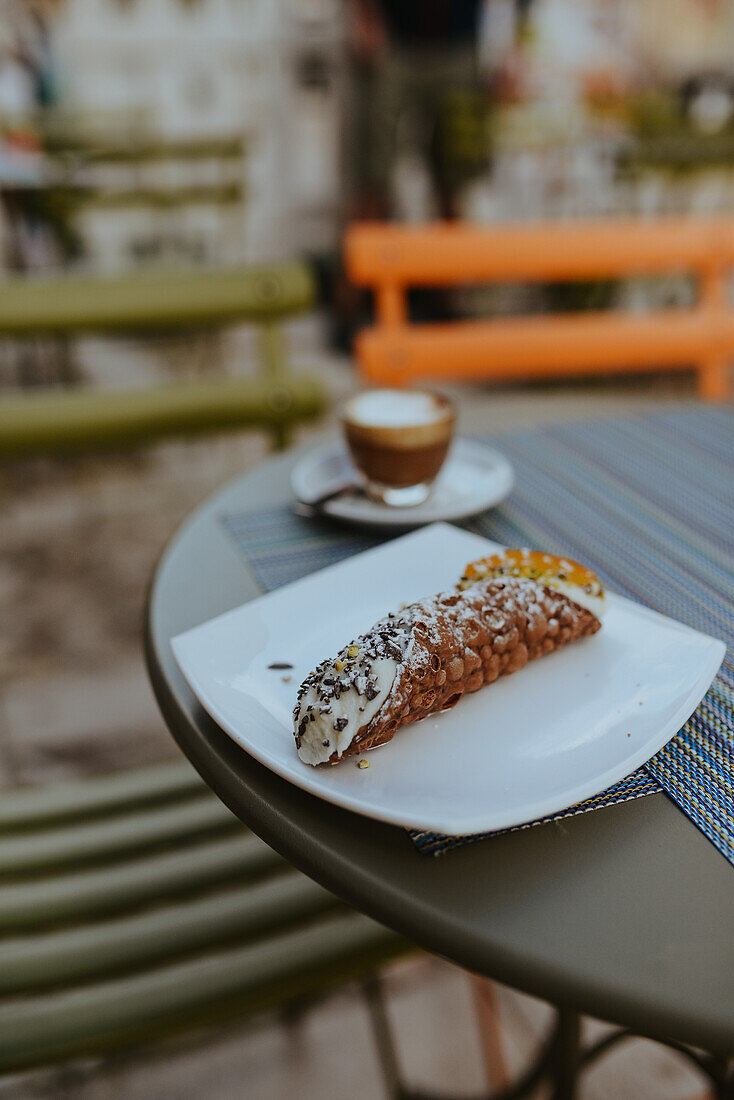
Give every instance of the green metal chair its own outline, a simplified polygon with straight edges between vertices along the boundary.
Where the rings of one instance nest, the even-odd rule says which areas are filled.
[[[48,204],[68,218],[92,206],[119,209],[130,206],[153,208],[181,207],[197,203],[220,205],[240,204],[245,196],[243,165],[247,149],[247,140],[241,136],[189,137],[174,138],[165,137],[144,125],[121,127],[121,119],[113,115],[107,122],[106,132],[98,126],[41,124],[36,128],[41,135],[51,186],[47,198]],[[183,167],[185,176],[197,178],[197,164],[211,166],[203,181],[182,183],[160,175],[160,167]],[[125,169],[115,174],[115,168]]]
[[[0,1074],[131,1047],[187,1029],[311,999],[348,980],[368,978],[383,963],[409,949],[398,936],[352,910],[290,866],[250,832],[209,791],[186,761],[177,761],[109,777],[4,794],[0,803]]]
[[[221,804],[183,759],[127,773],[35,790],[4,791],[0,800],[0,1074],[111,1052],[192,1028],[281,1006],[291,1008],[348,980],[369,977],[385,961],[409,949],[398,936],[352,910],[290,866],[250,832]],[[287,373],[278,322],[312,303],[313,282],[307,267],[291,263],[226,272],[136,276],[102,280],[76,278],[5,280],[0,298],[0,335],[151,330],[247,319],[261,326],[263,373],[255,380],[219,379],[113,394],[81,388],[0,396],[0,456],[13,457],[128,444],[164,436],[256,425],[281,435],[291,422],[319,413],[325,402],[317,379]],[[372,982],[366,985],[380,1043],[383,1018]]]
[[[112,277],[61,276],[47,277],[8,277],[0,281],[0,338],[53,336],[65,338],[78,333],[131,334],[219,327],[246,320],[259,326],[261,372],[257,378],[226,377],[116,392],[70,388],[0,396],[0,457],[10,458],[137,443],[168,436],[257,427],[270,431],[277,446],[283,446],[290,425],[319,415],[326,405],[323,387],[314,375],[288,372],[280,322],[313,306],[316,285],[309,267],[296,261],[217,270],[139,272]]]

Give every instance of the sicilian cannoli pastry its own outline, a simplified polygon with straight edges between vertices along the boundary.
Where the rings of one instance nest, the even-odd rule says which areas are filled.
[[[599,630],[604,603],[603,589],[596,575],[572,561],[530,551],[511,550],[468,564],[455,590],[421,600],[389,614],[339,652],[337,657],[323,661],[301,684],[293,714],[296,748],[304,764],[332,763],[389,742],[400,727],[454,706],[463,696],[523,667],[527,662]]]

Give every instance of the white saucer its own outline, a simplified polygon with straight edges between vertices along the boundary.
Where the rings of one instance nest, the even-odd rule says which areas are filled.
[[[514,485],[514,472],[508,460],[499,452],[484,444],[459,438],[454,442],[429,498],[421,505],[399,508],[382,505],[359,493],[345,493],[325,504],[322,509],[325,514],[363,526],[379,526],[404,529],[441,521],[448,521],[466,518],[497,504],[508,495]],[[358,478],[347,451],[339,441],[334,440],[311,451],[296,464],[291,474],[291,485],[296,498],[306,504],[341,484]]]

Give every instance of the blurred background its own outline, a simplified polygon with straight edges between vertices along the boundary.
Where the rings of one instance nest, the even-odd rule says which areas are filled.
[[[343,231],[356,218],[417,222],[455,216],[474,223],[734,212],[734,0],[420,0],[0,0],[0,261],[6,281],[38,276],[135,277],[154,272],[193,272],[299,258],[313,271],[317,290],[312,306],[284,324],[293,371],[320,374],[332,408],[360,382],[352,357],[353,335],[373,317],[370,294],[349,284],[342,260]],[[265,435],[216,435],[81,455],[8,457],[0,467],[0,782],[7,788],[99,773],[175,755],[147,685],[139,641],[145,592],[157,556],[178,523],[215,486],[266,457],[270,444]],[[158,1052],[0,1081],[1,1097],[321,1097],[382,1095],[363,1010],[347,991],[296,1028],[270,1021],[244,1036],[234,1027]],[[212,323],[193,333],[162,324],[143,334],[0,332],[0,422],[6,399],[45,388],[116,391],[183,380],[253,376],[257,371],[258,335],[249,325]],[[483,1081],[469,995],[456,971],[439,961],[402,962],[389,977],[393,1009],[409,1074],[425,1084],[476,1093]],[[646,375],[455,387],[463,433],[648,409],[695,396],[693,375]],[[687,275],[568,285],[497,285],[416,295],[413,311],[424,319],[620,307],[642,310],[691,303],[695,292]],[[670,1053],[633,1047],[612,1070],[600,1066],[587,1079],[584,1096],[689,1096],[697,1081]],[[542,1032],[543,1007],[504,991],[518,1061]],[[316,424],[297,428],[290,441],[305,442],[335,422],[332,410]],[[336,1021],[350,1029],[352,1051],[331,1039]],[[446,1033],[445,1018],[464,1024]]]
[[[734,79],[731,60],[734,14],[729,0],[428,0],[421,4],[359,0],[3,0],[0,23],[0,249],[6,270],[80,267],[89,272],[110,272],[158,264],[224,264],[306,255],[322,274],[324,307],[338,318],[352,319],[338,270],[342,229],[352,218],[387,217],[413,222],[454,215],[477,222],[630,214],[711,213],[731,210],[734,137]],[[503,302],[474,302],[474,309],[510,308]],[[682,288],[664,287],[657,294],[682,294]]]

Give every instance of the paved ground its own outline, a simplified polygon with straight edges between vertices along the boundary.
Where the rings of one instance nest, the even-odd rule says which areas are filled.
[[[153,565],[168,537],[194,504],[225,479],[265,458],[267,442],[255,436],[166,445],[130,456],[27,462],[0,470],[0,618],[4,625],[0,643],[0,786],[37,783],[128,766],[173,755],[176,751],[157,713],[141,661],[140,632],[145,590]],[[243,1097],[253,1100],[311,1100],[349,1096],[356,1100],[378,1100],[382,1090],[364,1009],[355,991],[347,991],[316,1010],[294,1030],[268,1020],[254,1029],[234,1028],[151,1053],[0,1082],[0,1100],[13,1097],[94,1100],[180,1100]],[[484,1077],[466,978],[447,964],[425,959],[398,966],[390,975],[390,1008],[395,1020],[406,1074],[411,1082],[464,1095],[481,1092]],[[516,388],[467,388],[458,393],[462,431],[469,434],[562,419],[622,415],[693,397],[690,378]],[[641,1042],[616,1055],[587,1078],[583,1100],[606,1097],[674,1098],[696,1094],[696,1077],[675,1056]],[[518,1066],[542,1033],[545,1008],[527,998],[501,991],[508,1061]],[[318,354],[313,348],[303,359],[317,360],[339,398],[355,387],[350,364]],[[102,386],[120,373],[91,343],[80,350],[85,374]],[[150,374],[145,358],[134,361],[126,376],[138,381]],[[333,1042],[335,1026],[348,1041]],[[302,438],[319,433],[322,427],[299,433]]]

